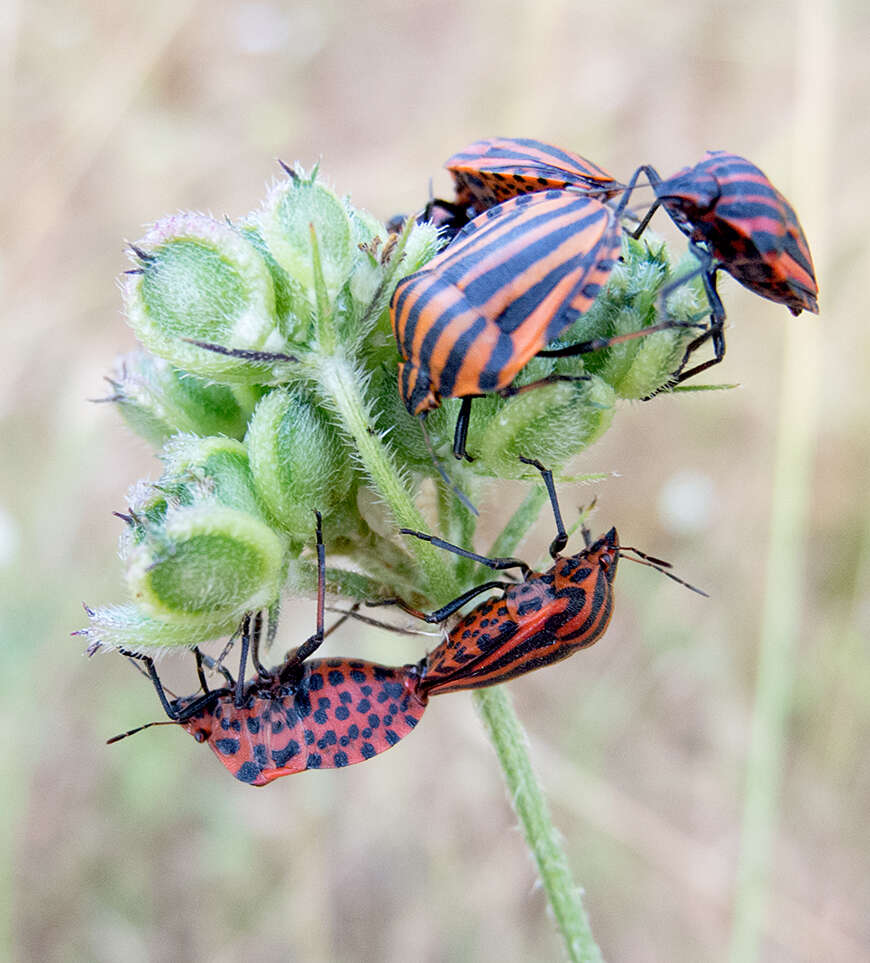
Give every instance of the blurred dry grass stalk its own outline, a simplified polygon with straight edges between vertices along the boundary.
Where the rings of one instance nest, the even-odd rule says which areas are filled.
[[[860,310],[865,279],[868,128],[870,66],[863,51],[870,11],[861,4],[804,5],[829,19],[799,44],[791,4],[611,4],[591,41],[588,9],[569,4],[324,4],[140,2],[122,5],[9,1],[0,15],[4,351],[0,403],[7,456],[0,463],[0,558],[3,562],[0,717],[12,747],[2,785],[0,924],[12,958],[35,960],[339,960],[552,960],[557,945],[468,699],[437,702],[413,742],[361,768],[289,779],[260,794],[233,784],[196,745],[160,729],[111,751],[101,743],[118,729],[157,716],[152,692],[117,659],[86,665],[65,633],[79,623],[78,599],[116,593],[110,507],[118,507],[127,482],[157,469],[106,410],[87,407],[115,353],[131,347],[111,280],[125,265],[120,245],[147,221],[176,208],[246,211],[277,155],[309,164],[318,156],[338,187],[382,217],[419,206],[442,158],[476,136],[533,135],[581,151],[622,176],[647,159],[666,172],[721,146],[753,157],[795,203],[818,258],[823,315],[797,318],[724,284],[733,329],[719,378],[745,384],[723,400],[635,405],[577,470],[615,469],[621,475],[599,488],[599,517],[716,593],[694,622],[653,575],[624,573],[613,627],[584,657],[511,685],[586,895],[595,931],[609,960],[722,959],[728,944],[760,616],[765,596],[782,340],[788,331],[821,365],[818,448],[798,479],[808,499],[799,624],[790,660],[795,675],[760,957],[778,960],[856,960],[870,946],[868,858],[870,551],[866,382],[870,339]],[[331,649],[403,661],[414,643],[352,629]],[[679,471],[713,499],[656,511]],[[287,644],[311,619],[302,603],[284,620]],[[829,82],[815,79],[824,48],[830,50]],[[542,530],[524,552],[533,558],[550,534]]]

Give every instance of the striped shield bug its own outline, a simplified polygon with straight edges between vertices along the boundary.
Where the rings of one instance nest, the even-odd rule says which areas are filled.
[[[444,641],[429,654],[423,664],[420,691],[424,697],[461,690],[494,685],[561,660],[595,643],[607,630],[614,606],[613,585],[620,557],[647,565],[699,594],[707,595],[667,571],[670,564],[631,547],[621,546],[615,527],[593,542],[584,527],[585,547],[577,555],[560,555],[568,541],[551,473],[535,460],[520,459],[541,472],[553,510],[557,533],[548,549],[554,565],[545,572],[537,572],[518,558],[487,558],[426,534],[404,529],[409,534],[498,571],[519,569],[522,582],[488,581],[474,587],[435,612],[427,615],[394,598],[378,604],[393,603],[429,623],[443,622],[476,596],[496,589],[503,593],[479,604],[453,626]]]
[[[818,314],[818,290],[809,246],[794,209],[760,169],[740,156],[724,151],[708,151],[702,161],[664,181],[650,165],[638,169],[627,190],[631,190],[640,172],[645,173],[655,193],[655,201],[632,235],[638,238],[659,206],[663,206],[679,229],[689,237],[691,250],[700,262],[698,271],[702,276],[711,309],[710,327],[688,346],[677,381],[682,381],[721,361],[725,351],[724,328],[725,312],[716,289],[716,272],[723,269],[745,287],[764,298],[786,305],[795,316],[803,310]],[[686,371],[682,370],[692,353],[711,338],[715,357]]]
[[[487,210],[468,224],[451,244],[421,270],[399,281],[390,303],[391,322],[402,359],[399,368],[399,392],[410,414],[421,415],[439,406],[443,397],[463,398],[454,436],[454,456],[469,458],[465,446],[472,398],[495,391],[505,397],[573,376],[557,375],[518,388],[512,384],[520,369],[535,355],[562,356],[580,354],[681,324],[667,322],[613,338],[601,338],[547,351],[545,346],[568,328],[590,307],[610,275],[621,249],[620,209],[615,211],[593,198],[561,189],[521,195]]]
[[[199,742],[207,743],[226,768],[241,782],[256,786],[263,786],[280,777],[310,769],[338,768],[366,760],[389,749],[414,729],[425,708],[425,698],[419,691],[419,670],[418,666],[391,667],[357,659],[332,658],[310,659],[324,638],[325,561],[319,512],[317,518],[318,586],[316,633],[288,655],[283,664],[270,672],[260,664],[258,651],[263,619],[247,616],[242,623],[240,668],[237,680],[222,668],[227,684],[219,689],[209,689],[202,666],[215,664],[195,649],[201,692],[185,698],[169,700],[150,656],[133,656],[144,664],[170,721],[151,723],[110,739],[111,743],[153,725],[178,724]],[[244,676],[249,650],[258,675],[246,684]]]

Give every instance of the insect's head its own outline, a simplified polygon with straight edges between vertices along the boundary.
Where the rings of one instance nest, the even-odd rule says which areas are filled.
[[[620,555],[619,537],[616,528],[612,527],[609,531],[600,537],[588,547],[584,553],[589,561],[601,568],[604,572],[608,582],[612,583],[615,577]]]

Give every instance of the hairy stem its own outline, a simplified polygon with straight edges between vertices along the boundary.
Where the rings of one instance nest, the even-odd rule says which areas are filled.
[[[557,831],[552,821],[547,803],[530,761],[525,733],[515,713],[510,699],[503,686],[479,690],[473,694],[473,700],[498,757],[511,801],[521,825],[529,849],[535,861],[569,959],[575,963],[601,963],[603,958],[593,936],[584,907],[580,888],[575,884]]]

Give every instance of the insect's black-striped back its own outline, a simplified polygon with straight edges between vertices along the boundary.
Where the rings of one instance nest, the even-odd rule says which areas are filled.
[[[817,287],[811,256],[806,238],[793,208],[759,168],[739,156],[722,151],[709,151],[700,163],[656,185],[656,195],[680,229],[694,240],[707,243],[712,254],[735,279],[761,296],[785,304],[797,315],[802,309],[817,313]]]
[[[485,212],[466,226],[453,243],[422,270],[402,280],[397,287],[390,306],[393,330],[405,364],[400,367],[400,391],[409,410],[416,415],[438,403],[438,396],[462,397],[487,393],[508,386],[526,362],[562,332],[590,307],[610,275],[620,251],[620,228],[611,210],[592,198],[567,191],[550,191],[516,197]]]
[[[449,158],[445,165],[454,178],[457,192],[457,203],[470,205],[475,211],[481,211],[517,195],[568,186],[590,191],[599,199],[603,200],[615,195],[623,186],[599,166],[577,154],[532,139],[488,138],[474,143]]]
[[[426,659],[420,686],[423,697],[449,692],[494,685],[566,658],[580,649],[594,644],[605,632],[613,611],[613,584],[619,557],[619,542],[616,530],[612,529],[590,547],[576,555],[558,558],[548,572],[531,574],[524,582],[506,589],[503,596],[484,601],[457,623],[446,638]]]

